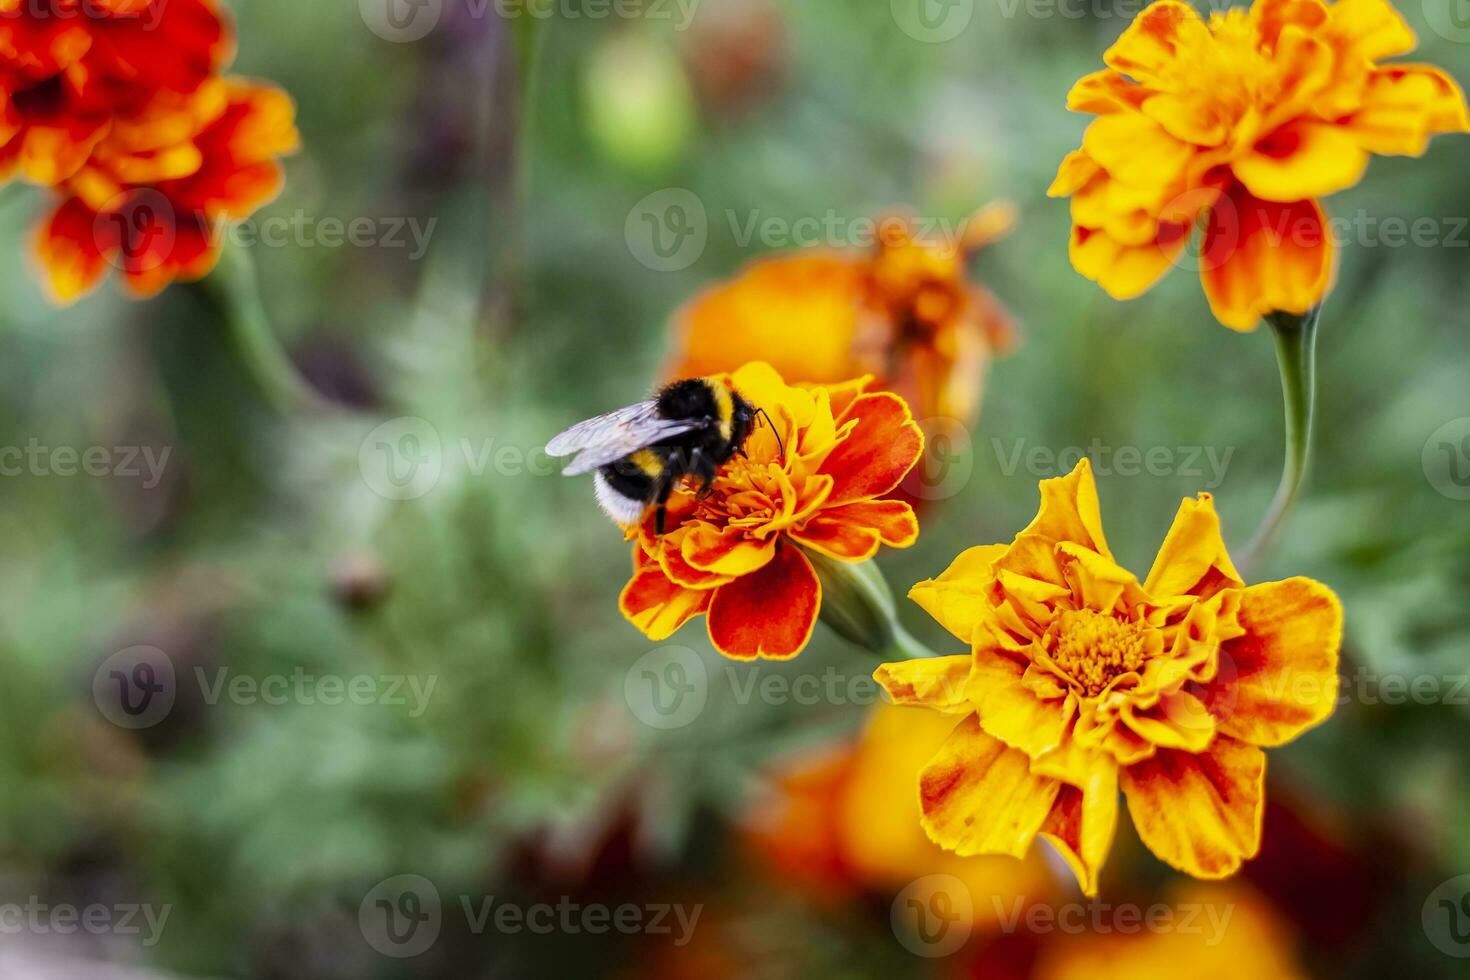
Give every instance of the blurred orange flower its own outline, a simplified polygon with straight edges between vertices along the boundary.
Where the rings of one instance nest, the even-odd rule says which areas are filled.
[[[753,850],[788,881],[813,886],[819,895],[836,895],[856,889],[899,890],[927,874],[953,874],[969,892],[976,925],[995,925],[1001,915],[1014,915],[1016,904],[1050,897],[1057,891],[1054,877],[1037,854],[1020,861],[1006,857],[960,857],[933,844],[919,827],[917,797],[892,791],[894,778],[916,778],[928,759],[942,746],[956,720],[936,713],[914,713],[882,703],[874,708],[861,738],[815,755],[790,761],[774,772],[771,792],[755,802],[745,817],[746,836]]]
[[[967,262],[977,251],[1006,233],[1015,220],[1009,205],[995,205],[970,218],[958,240],[936,240],[919,235],[912,221],[895,217],[879,221],[877,246],[871,253],[829,250],[799,253],[753,262],[739,277],[706,290],[675,314],[675,351],[668,375],[691,378],[729,370],[756,359],[764,360],[792,382],[830,384],[871,373],[878,387],[903,396],[923,420],[944,416],[971,425],[978,410],[983,376],[992,351],[1011,344],[1013,322],[990,291],[965,279]]]
[[[135,118],[117,121],[86,164],[62,186],[67,195],[41,227],[36,246],[55,298],[68,303],[98,285],[110,265],[120,269],[131,292],[151,296],[176,279],[193,280],[208,274],[218,259],[220,222],[243,219],[278,193],[284,176],[278,157],[293,151],[298,143],[292,100],[282,90],[268,84],[239,79],[213,79],[187,98],[157,100]]]
[[[231,57],[233,41],[224,19],[211,0],[0,0],[0,180],[18,173],[32,182],[52,186],[73,175],[107,132],[113,118],[139,111],[160,91],[182,96],[193,92]]]
[[[924,439],[903,400],[889,393],[863,393],[861,382],[807,389],[790,386],[768,364],[756,362],[727,375],[730,384],[770,419],[771,425],[753,430],[740,454],[722,468],[709,493],[702,499],[687,488],[676,490],[667,507],[668,532],[656,536],[652,513],[634,530],[634,576],[622,592],[620,606],[626,618],[653,640],[665,639],[692,617],[707,613],[709,636],[718,651],[735,658],[788,658],[802,651],[813,630],[822,599],[819,579],[803,548],[843,561],[858,562],[874,556],[881,546],[908,547],[918,538],[918,523],[908,503],[877,499],[891,492],[920,458]]]
[[[957,637],[971,645],[971,654],[886,664],[875,675],[897,704],[924,706],[962,719],[919,778],[923,825],[934,841],[961,854],[1025,854],[1038,833],[1054,844],[1071,865],[1085,893],[1097,894],[1098,876],[1113,840],[1120,786],[1142,841],[1167,864],[1199,878],[1231,875],[1261,845],[1266,747],[1279,746],[1326,719],[1334,709],[1343,611],[1334,593],[1305,577],[1246,587],[1230,562],[1209,494],[1184,502],[1144,583],[1117,565],[1105,541],[1091,466],[1085,458],[1068,477],[1042,481],[1040,514],[1012,543],[966,550],[940,578],[916,585],[909,595]]]
[[[1250,10],[1215,11],[1206,22],[1184,2],[1161,0],[1146,8],[1103,57],[1107,68],[1080,79],[1067,98],[1070,110],[1096,114],[1079,149],[1065,157],[1049,194],[1072,197],[1071,264],[1119,300],[1143,294],[1182,254],[1201,215],[1205,224],[1199,260],[1204,289],[1215,316],[1229,328],[1251,330],[1262,315],[1275,311],[1303,314],[1326,295],[1333,273],[1333,239],[1317,199],[1357,183],[1372,153],[1421,155],[1432,134],[1470,130],[1464,96],[1454,80],[1436,67],[1418,64],[1377,64],[1415,48],[1415,35],[1386,0],[1257,0]]]
[[[1300,963],[1292,935],[1268,903],[1245,886],[1195,883],[1168,894],[1166,906],[1172,912],[1168,927],[1118,928],[1075,935],[1056,935],[1042,949],[1032,976],[1037,980],[1133,980],[1174,975],[1183,970],[1197,980],[1235,980],[1241,976],[1259,980],[1295,980],[1308,976]]]

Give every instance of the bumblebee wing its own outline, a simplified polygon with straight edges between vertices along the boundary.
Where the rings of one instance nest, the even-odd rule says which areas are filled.
[[[703,422],[697,419],[671,420],[659,417],[655,401],[648,401],[579,423],[552,439],[545,448],[548,454],[556,457],[578,454],[562,472],[568,476],[579,475],[615,461],[664,439],[698,428]]]

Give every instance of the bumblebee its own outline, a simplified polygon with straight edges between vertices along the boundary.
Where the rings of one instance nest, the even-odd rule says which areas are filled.
[[[676,381],[657,391],[651,399],[574,425],[551,440],[545,449],[551,457],[576,455],[562,473],[569,477],[593,471],[597,503],[618,525],[638,524],[649,506],[656,506],[655,533],[664,534],[667,501],[675,486],[686,477],[698,482],[700,496],[707,494],[720,467],[742,449],[758,415],[765,415],[725,383],[708,377]]]

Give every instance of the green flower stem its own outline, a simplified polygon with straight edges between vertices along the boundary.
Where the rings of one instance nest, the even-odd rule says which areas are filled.
[[[1315,356],[1317,332],[1321,306],[1316,306],[1303,315],[1276,312],[1265,316],[1275,338],[1283,390],[1285,423],[1285,458],[1282,479],[1273,501],[1244,552],[1241,563],[1242,569],[1251,567],[1262,555],[1289,513],[1301,489],[1308,463],[1315,402]]]
[[[836,560],[812,551],[804,551],[818,573],[823,591],[819,617],[827,626],[850,643],[878,656],[885,661],[929,658],[937,656],[904,629],[898,619],[892,592],[878,567],[871,561],[853,563]]]
[[[254,262],[245,248],[228,246],[223,250],[219,264],[209,280],[223,309],[239,354],[257,386],[274,409],[284,415],[303,410],[319,410],[330,406],[302,377],[272,330],[260,294]]]

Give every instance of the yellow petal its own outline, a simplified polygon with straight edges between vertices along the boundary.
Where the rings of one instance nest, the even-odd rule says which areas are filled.
[[[1024,683],[1026,664],[996,651],[978,649],[975,654],[970,677],[969,697],[985,732],[1034,759],[1056,748],[1061,742],[1075,708],[1075,701],[1064,697],[1043,699]]]
[[[1221,534],[1220,524],[1210,493],[1201,493],[1197,499],[1184,499],[1144,584],[1145,591],[1159,599],[1188,595],[1207,598],[1224,588],[1240,588],[1243,583],[1229,556]]]
[[[1046,819],[1061,785],[1058,781],[1030,773],[1028,757],[983,732],[973,714],[959,724],[920,775],[920,801],[923,827],[934,842],[963,856],[982,854],[1005,854],[1022,858]]]
[[[1301,121],[1282,127],[1255,144],[1251,153],[1235,161],[1231,169],[1252,193],[1263,200],[1286,203],[1328,195],[1356,184],[1367,167],[1369,156],[1346,127],[1316,121]]]
[[[1008,550],[1004,544],[971,547],[964,552],[937,578],[918,583],[909,592],[908,596],[955,636],[967,644],[972,643],[976,627],[990,602],[988,592],[994,579],[991,564]]]
[[[1121,784],[1138,835],[1154,854],[1172,867],[1199,878],[1225,878],[1259,850],[1264,809],[1265,755],[1259,748],[1226,736],[1218,736],[1207,751],[1197,754],[1167,748],[1122,770]]]
[[[1194,147],[1172,136],[1155,121],[1140,113],[1125,112],[1095,119],[1084,133],[1083,148],[1093,160],[1116,179],[1129,184],[1145,187],[1170,186],[1176,184],[1184,174],[1195,152]]]
[[[1188,242],[1187,229],[1181,229],[1153,243],[1141,245],[1128,245],[1114,238],[1104,230],[1075,226],[1069,247],[1069,259],[1078,273],[1097,283],[1114,299],[1131,299],[1146,291],[1171,268]]]
[[[1090,459],[1084,455],[1068,476],[1040,481],[1041,506],[1037,516],[1022,533],[1036,535],[1054,542],[1068,541],[1082,545],[1108,558],[1113,558],[1103,533],[1098,497]]]
[[[1378,68],[1371,74],[1360,108],[1345,122],[1345,129],[1364,149],[1375,153],[1419,156],[1426,151],[1431,135],[1449,132],[1466,132],[1470,127],[1465,97],[1458,83],[1446,73],[1433,66],[1404,64]]]
[[[1202,692],[1206,704],[1219,721],[1220,731],[1261,746],[1282,745],[1330,717],[1335,707],[1338,690],[1338,654],[1341,641],[1343,616],[1340,602],[1329,588],[1311,579],[1297,578],[1249,587],[1241,594],[1239,621],[1246,634],[1222,644],[1216,679]]]
[[[1098,763],[1089,770],[1086,783],[1081,786],[1064,785],[1039,834],[1053,845],[1072,869],[1084,894],[1094,897],[1098,892],[1098,876],[1105,861],[1115,833],[1118,813],[1118,767],[1109,759],[1099,756]]]
[[[945,713],[954,714],[970,713],[973,709],[966,697],[971,668],[971,658],[968,654],[924,659],[916,659],[880,665],[874,672],[874,678],[896,705],[925,707]]]

